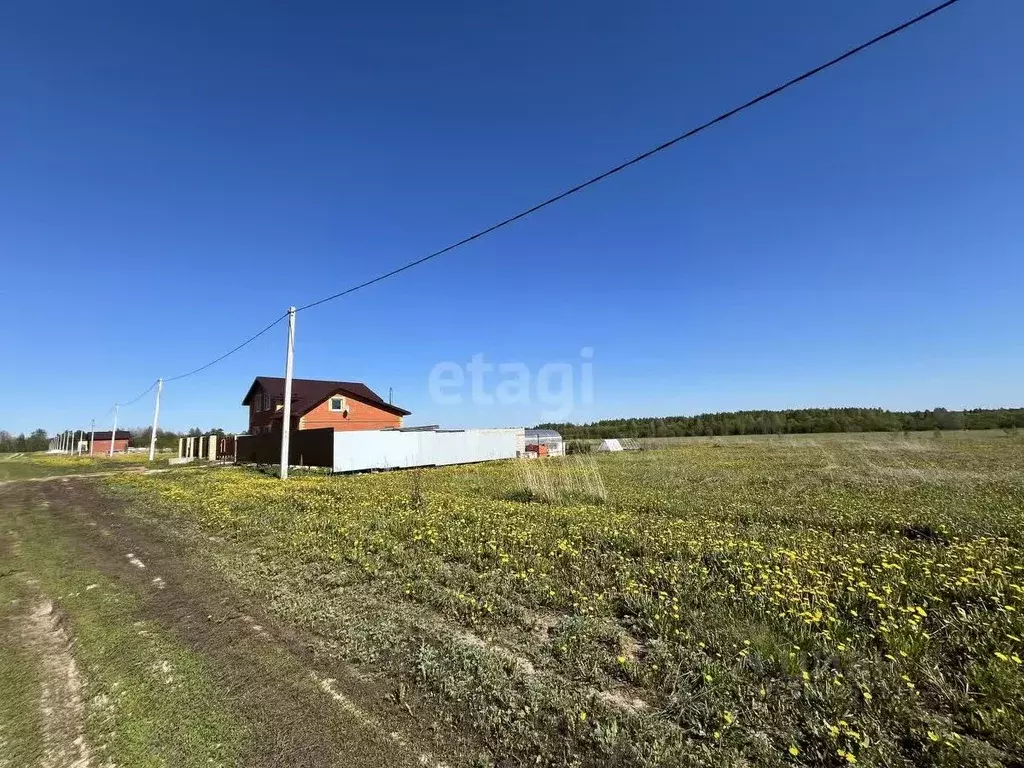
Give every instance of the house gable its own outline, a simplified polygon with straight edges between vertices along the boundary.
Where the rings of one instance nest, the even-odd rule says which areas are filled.
[[[340,388],[326,396],[320,401],[306,408],[300,413],[299,428],[304,429],[331,427],[338,431],[382,429],[400,427],[402,422],[402,416],[389,409],[385,410],[376,404],[355,396]],[[344,398],[344,407],[340,410],[333,410],[331,401],[336,397]]]

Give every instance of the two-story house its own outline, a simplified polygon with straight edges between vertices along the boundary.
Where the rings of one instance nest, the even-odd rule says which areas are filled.
[[[402,418],[411,412],[386,402],[363,383],[351,382],[292,379],[291,427],[298,430],[331,427],[336,431],[371,430],[402,427]],[[249,410],[249,434],[254,435],[280,430],[282,425],[285,382],[283,378],[259,376],[254,380],[242,402]]]

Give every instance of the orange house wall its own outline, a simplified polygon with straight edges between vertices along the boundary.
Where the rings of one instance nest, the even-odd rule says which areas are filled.
[[[329,398],[308,412],[300,419],[299,429],[311,429],[333,427],[335,431],[347,431],[380,429],[392,427],[401,427],[403,418],[358,400],[350,396],[345,397],[350,412],[346,418],[342,412],[330,411]]]

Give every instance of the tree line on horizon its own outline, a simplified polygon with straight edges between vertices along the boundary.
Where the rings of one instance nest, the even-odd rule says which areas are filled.
[[[858,432],[891,432],[1003,429],[1024,428],[1024,408],[976,409],[958,411],[941,408],[918,411],[892,411],[880,408],[815,408],[780,410],[758,410],[710,413],[686,416],[610,419],[581,424],[567,423],[539,423],[538,428],[557,430],[565,439],[598,439],[627,437],[631,438]]]
[[[0,453],[13,453],[43,451],[48,450],[51,437],[45,429],[37,429],[28,434],[22,433],[15,435],[7,430],[0,430]],[[227,433],[220,427],[204,430],[194,427],[186,431],[181,432],[157,429],[157,450],[177,449],[179,438],[212,434],[223,435]],[[151,427],[127,427],[123,428],[131,433],[131,446],[136,447],[149,447],[152,431]],[[96,432],[110,432],[109,428],[103,429],[97,427]]]

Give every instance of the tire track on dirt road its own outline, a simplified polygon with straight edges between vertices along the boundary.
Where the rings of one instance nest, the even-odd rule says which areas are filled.
[[[185,543],[121,513],[117,503],[100,495],[82,478],[64,482],[12,484],[0,489],[5,506],[15,505],[52,518],[88,566],[130,588],[141,597],[140,619],[156,622],[186,648],[207,659],[214,680],[234,712],[248,725],[251,738],[244,764],[248,766],[347,766],[367,768],[458,765],[467,762],[438,743],[431,727],[388,700],[388,691],[338,662],[314,657],[313,644],[298,629],[282,626],[228,586],[220,576],[194,563]]]

